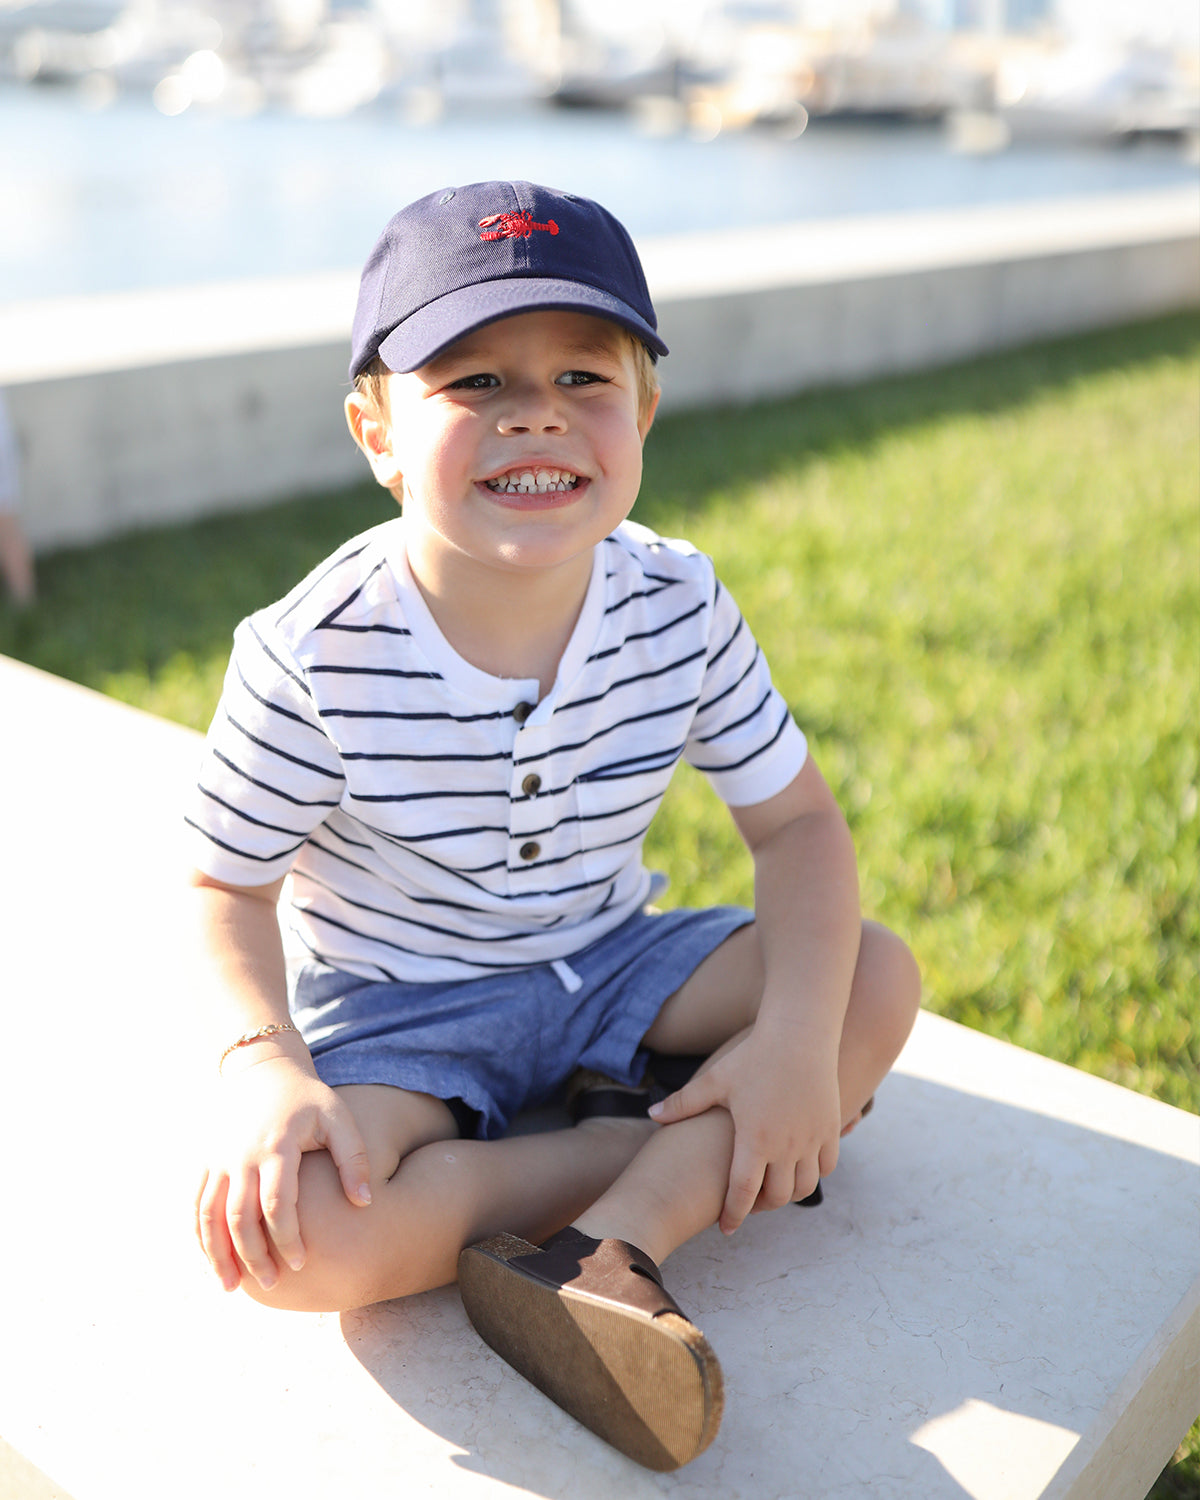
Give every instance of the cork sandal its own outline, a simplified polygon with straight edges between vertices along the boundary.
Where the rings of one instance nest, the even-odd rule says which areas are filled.
[[[665,1092],[647,1073],[640,1084],[625,1085],[595,1070],[578,1068],[568,1082],[565,1098],[566,1107],[573,1124],[592,1118],[646,1118],[650,1105],[665,1097]]]
[[[721,1369],[705,1338],[664,1289],[657,1265],[636,1247],[614,1239],[596,1240],[568,1227],[539,1248],[515,1236],[502,1234],[463,1250],[458,1267],[460,1289],[468,1316],[481,1337],[527,1380],[604,1441],[649,1469],[670,1472],[698,1456],[715,1438],[724,1405]]]

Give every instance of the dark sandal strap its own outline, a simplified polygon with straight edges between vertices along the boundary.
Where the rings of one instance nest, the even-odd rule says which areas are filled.
[[[551,1287],[570,1286],[573,1291],[615,1303],[655,1316],[667,1311],[686,1316],[663,1286],[660,1268],[647,1254],[634,1245],[615,1239],[597,1240],[569,1226],[548,1239],[535,1253],[513,1257],[509,1264]]]
[[[633,1089],[614,1084],[610,1087],[589,1088],[578,1093],[568,1106],[572,1123],[577,1124],[586,1119],[602,1117],[646,1118],[648,1109],[654,1099],[654,1093],[648,1088]]]

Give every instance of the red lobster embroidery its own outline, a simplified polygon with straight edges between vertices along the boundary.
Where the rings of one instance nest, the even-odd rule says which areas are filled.
[[[556,222],[552,220],[545,224],[534,222],[530,210],[521,212],[505,212],[492,215],[480,221],[479,227],[484,231],[479,238],[486,240],[498,240],[504,238],[530,238],[534,230],[546,231],[555,236],[559,231]],[[488,229],[493,225],[499,225],[494,229]]]

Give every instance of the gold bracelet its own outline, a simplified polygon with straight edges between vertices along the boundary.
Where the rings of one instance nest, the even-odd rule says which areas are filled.
[[[225,1059],[235,1050],[261,1039],[283,1032],[296,1032],[297,1028],[292,1023],[272,1023],[242,1035],[225,1049],[218,1062],[218,1072],[220,1072]]]

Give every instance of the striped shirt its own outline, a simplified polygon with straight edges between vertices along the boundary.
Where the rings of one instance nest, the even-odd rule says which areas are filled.
[[[641,860],[644,836],[681,756],[706,774],[729,806],[759,803],[785,788],[805,763],[806,746],[746,624],[704,555],[628,521],[597,547],[585,603],[550,692],[538,703],[538,683],[493,677],[464,662],[442,636],[408,570],[400,518],[351,540],[280,602],[241,622],[190,812],[199,869],[229,884],[262,885],[292,871],[292,930],[301,948],[329,965],[366,977],[414,982],[468,978],[568,958],[615,928],[646,901],[650,880]]]

